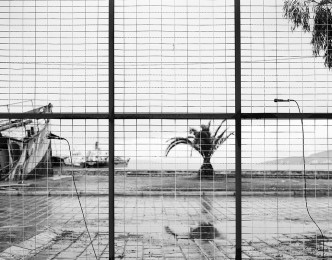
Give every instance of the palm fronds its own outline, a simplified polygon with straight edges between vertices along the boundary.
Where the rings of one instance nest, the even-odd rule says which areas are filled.
[[[194,140],[189,140],[194,137],[188,137],[184,138],[180,137],[175,137],[177,138],[173,138],[169,139],[172,140],[170,144],[168,146],[166,150],[166,157],[170,151],[176,146],[180,144],[185,144],[190,145],[193,149],[197,150],[202,156],[202,152],[199,146],[194,143]]]
[[[214,136],[213,134],[213,138],[215,138],[219,130],[223,124],[226,120],[225,118],[221,123],[216,130]]]
[[[234,132],[227,134],[227,128],[220,134],[218,136],[218,132],[226,120],[225,118],[218,127],[214,133],[214,135],[211,134],[210,127],[211,121],[206,125],[201,125],[201,131],[199,131],[194,128],[189,128],[189,132],[193,136],[183,137],[175,137],[170,139],[171,143],[168,146],[166,150],[166,157],[173,148],[179,144],[185,144],[190,146],[201,154],[203,158],[211,157],[216,150],[217,150],[219,146],[223,144]]]
[[[194,128],[190,127],[189,129],[189,133],[195,135],[199,132],[199,131]]]
[[[229,133],[228,135],[226,134],[228,129],[226,128],[218,137],[214,138],[213,142],[212,151],[213,151],[212,153],[216,150],[217,150],[219,146],[223,144],[230,136],[234,134],[234,132]]]

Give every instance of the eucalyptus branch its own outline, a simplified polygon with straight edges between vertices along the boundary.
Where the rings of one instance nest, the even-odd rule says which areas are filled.
[[[332,0],[284,0],[284,7],[283,5],[284,17],[292,23],[291,30],[293,31],[297,28],[301,28],[305,32],[312,31],[312,38],[311,43],[313,47],[313,56],[320,56],[320,53],[323,52],[324,61],[324,65],[330,69],[332,66],[332,43],[330,39],[332,39],[332,17],[331,8]]]

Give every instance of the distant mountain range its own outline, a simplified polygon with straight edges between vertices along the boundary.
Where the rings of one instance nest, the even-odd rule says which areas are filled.
[[[315,153],[305,157],[306,161],[306,164],[316,165],[319,164],[332,164],[332,150],[327,150],[329,151],[326,151]],[[303,162],[302,157],[285,157],[287,158],[282,158],[275,160],[267,161],[263,163],[265,164],[269,164],[288,165],[293,165],[302,164]]]

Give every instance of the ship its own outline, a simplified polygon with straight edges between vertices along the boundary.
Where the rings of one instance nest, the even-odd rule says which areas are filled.
[[[85,162],[81,162],[80,165],[81,167],[86,168],[84,167],[102,168],[109,167],[109,161],[107,157],[107,159],[101,158],[103,157],[99,158],[92,159],[89,157]],[[114,159],[114,168],[120,168],[127,167],[130,160],[130,158],[126,159],[120,158],[122,157],[115,156]]]
[[[69,154],[64,155],[62,151],[58,152],[56,148],[52,157],[52,163],[54,167],[60,167],[63,165],[67,166],[71,166],[85,168],[104,168],[109,167],[109,155],[108,151],[100,149],[98,140],[95,144],[94,149],[87,151],[85,155],[80,151],[74,150],[72,152],[72,159]],[[127,167],[131,158],[125,159],[119,156],[114,156],[114,168],[120,168]]]
[[[48,176],[52,176],[53,172],[51,159],[52,153],[51,143],[48,137],[50,119],[0,119],[0,180],[25,180],[31,178],[35,178]],[[52,104],[48,104],[48,105],[35,108],[25,112],[28,113],[45,114],[52,113]]]
[[[83,168],[88,167],[101,168],[105,167],[109,167],[109,156],[107,151],[102,151],[99,147],[99,143],[98,140],[95,144],[95,146],[94,150],[89,151],[84,161],[79,164]],[[126,159],[124,159],[119,156],[115,156],[114,159],[114,167],[116,168],[123,167],[127,167],[130,160],[130,158]]]
[[[130,160],[130,158],[126,159],[122,159],[121,157],[116,157],[118,156],[114,157],[114,167],[127,167]]]

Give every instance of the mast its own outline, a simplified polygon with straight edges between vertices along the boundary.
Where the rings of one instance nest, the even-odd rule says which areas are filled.
[[[11,120],[9,119],[8,121],[2,124],[0,124],[0,131],[3,131],[11,128],[15,128],[27,125],[32,123],[34,121],[30,119],[17,119]],[[52,112],[52,105],[50,102],[50,104],[33,109],[26,112],[27,113],[48,113]]]

